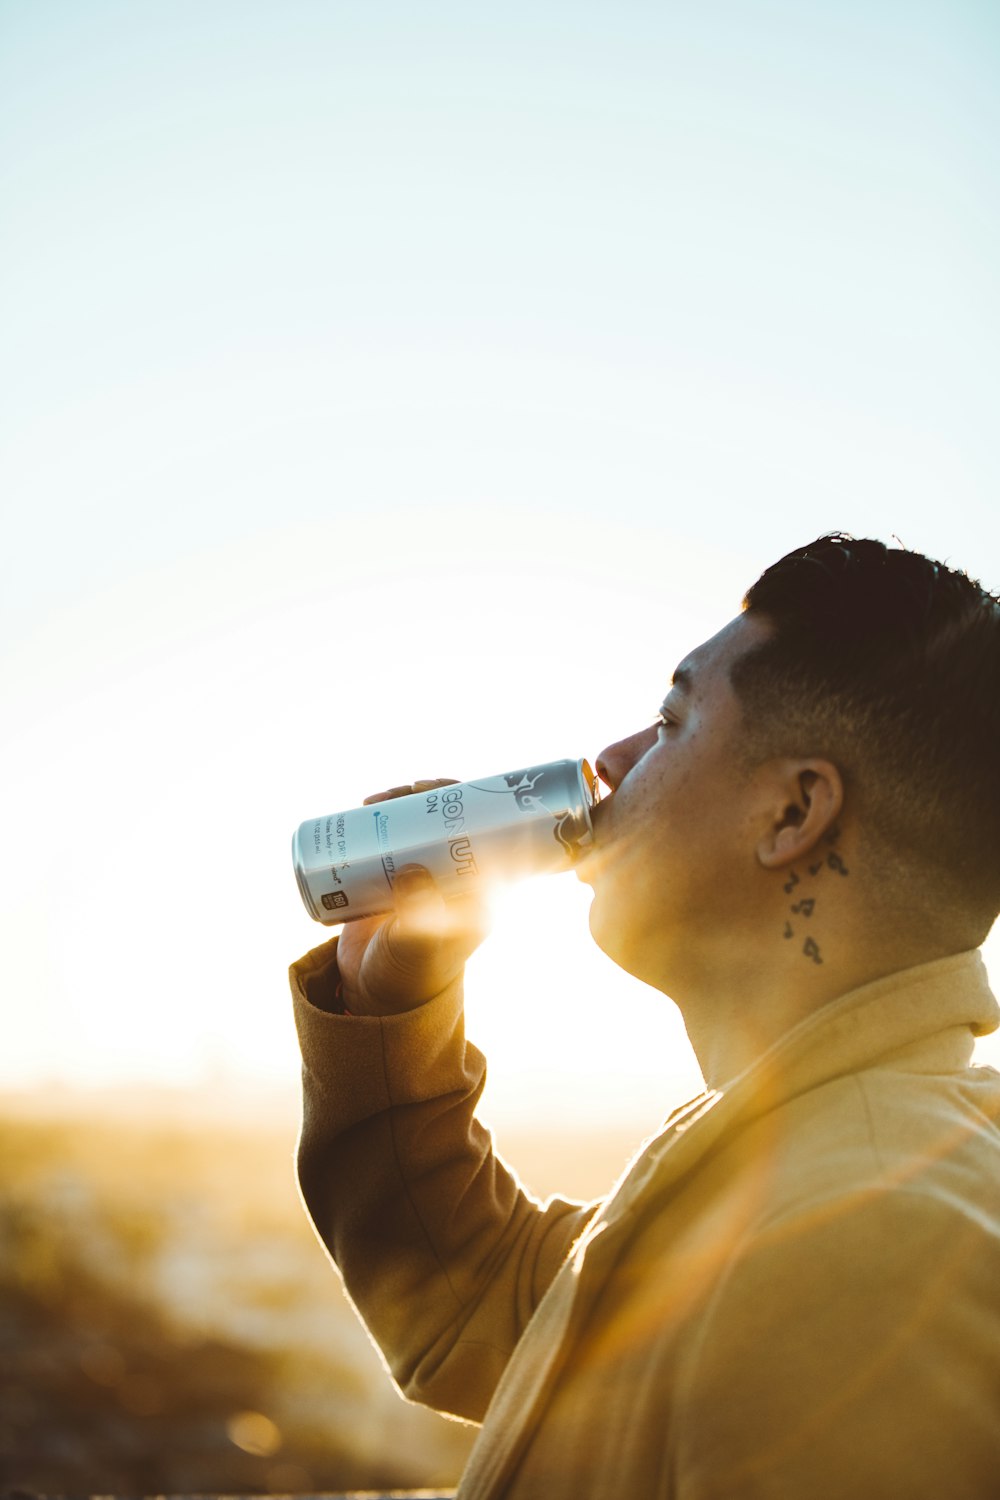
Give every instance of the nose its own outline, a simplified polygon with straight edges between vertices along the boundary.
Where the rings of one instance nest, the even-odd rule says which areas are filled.
[[[626,775],[656,741],[656,725],[654,724],[605,748],[596,759],[596,769],[599,776],[612,792],[616,790]]]

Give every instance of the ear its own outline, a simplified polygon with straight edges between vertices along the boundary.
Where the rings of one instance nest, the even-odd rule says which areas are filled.
[[[813,759],[776,762],[773,788],[772,817],[767,832],[759,839],[756,850],[759,863],[766,869],[781,869],[809,855],[820,840],[834,828],[840,815],[844,799],[843,780],[837,767],[827,760]]]

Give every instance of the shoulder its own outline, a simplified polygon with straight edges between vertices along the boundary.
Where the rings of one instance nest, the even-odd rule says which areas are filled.
[[[967,1198],[979,1213],[985,1205],[1000,1222],[1000,1080],[992,1070],[971,1068],[956,1073],[927,1075],[879,1068],[848,1074],[794,1098],[756,1120],[742,1135],[734,1147],[745,1168],[760,1173],[765,1162],[770,1186],[754,1227],[813,1202],[870,1196],[872,1213],[880,1202],[887,1214],[906,1212],[904,1204],[888,1204],[880,1195],[888,1188],[907,1187],[916,1193],[915,1203],[940,1195],[958,1212]]]

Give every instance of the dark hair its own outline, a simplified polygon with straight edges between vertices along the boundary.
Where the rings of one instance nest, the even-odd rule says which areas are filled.
[[[905,899],[951,920],[955,914],[983,937],[1000,909],[1000,600],[967,575],[911,551],[833,533],[792,552],[766,570],[745,596],[744,609],[767,618],[776,627],[773,636],[737,661],[730,676],[744,711],[748,753],[756,759],[770,754],[821,755],[837,764],[877,861]]]

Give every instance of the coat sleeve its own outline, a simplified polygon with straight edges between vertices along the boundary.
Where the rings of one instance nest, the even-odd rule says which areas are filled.
[[[290,977],[303,1065],[303,1120],[298,1152],[299,1180],[307,1211],[404,1395],[462,1418],[480,1421],[509,1356],[543,1294],[593,1210],[561,1198],[538,1204],[492,1149],[491,1137],[473,1114],[485,1081],[485,1060],[464,1037],[461,986],[456,983],[413,1012],[385,1017],[349,1017],[323,1009],[337,985],[335,939],[292,966]]]
[[[799,1500],[840,1500],[847,1495],[928,1497],[993,1495],[1000,1470],[1000,1247],[987,1222],[930,1193],[898,1188],[817,1202],[769,1225],[736,1251],[702,1319],[675,1407],[678,1447],[675,1478],[678,1500]]]

